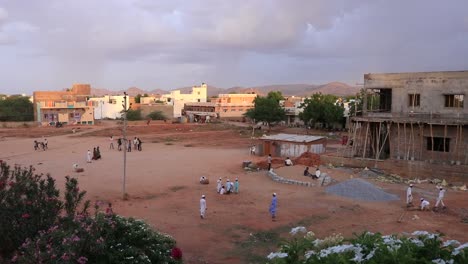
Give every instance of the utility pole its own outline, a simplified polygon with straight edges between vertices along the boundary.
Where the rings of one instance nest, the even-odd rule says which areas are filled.
[[[127,104],[127,94],[128,93],[124,92],[124,98],[123,96],[124,101],[123,106],[123,144],[124,148],[123,155],[123,168],[122,189],[122,198],[123,200],[127,200],[126,185],[126,162],[127,144],[127,137],[126,133],[127,127],[127,111],[128,113]]]

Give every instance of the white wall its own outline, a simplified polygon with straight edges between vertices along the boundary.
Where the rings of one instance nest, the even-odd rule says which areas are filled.
[[[106,118],[115,119],[121,118],[121,113],[120,113],[123,109],[124,100],[123,96],[106,96],[102,97],[93,97],[88,100],[93,101],[94,109],[94,119],[102,119]],[[126,99],[127,103],[127,108],[129,105],[129,95]]]

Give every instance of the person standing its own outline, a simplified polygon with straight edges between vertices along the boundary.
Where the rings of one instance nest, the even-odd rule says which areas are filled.
[[[413,184],[410,184],[408,188],[407,187],[406,199],[407,207],[408,207],[412,206],[413,196],[412,197],[412,192]]]
[[[127,151],[128,149],[128,152],[131,152],[132,148],[132,144],[131,139],[128,139],[127,141],[128,147]]]
[[[272,158],[271,154],[269,154],[267,158],[268,166],[268,171],[270,171],[271,170]]]
[[[87,152],[87,163],[91,163],[92,155],[89,149]]]
[[[239,192],[239,182],[237,177],[234,184],[234,191],[237,195]]]
[[[120,139],[119,137],[117,141],[118,147],[118,151],[121,151],[122,141],[121,137]]]
[[[96,148],[96,160],[101,159],[100,149],[99,146]]]
[[[207,209],[206,203],[206,199],[205,195],[202,195],[202,198],[200,200],[200,218],[203,219],[205,218],[205,213]]]
[[[48,141],[45,137],[44,142],[44,150],[48,149]]]
[[[142,151],[142,142],[138,137],[137,139],[137,143],[138,151]]]
[[[222,178],[220,177],[217,181],[217,187],[216,190],[217,188],[217,193],[220,193],[222,186]]]
[[[232,187],[231,183],[229,179],[227,179],[226,186],[226,194],[230,194],[232,191]]]
[[[109,149],[114,149],[114,145],[113,142],[114,140],[112,134],[109,139],[110,141]]]
[[[134,137],[133,143],[135,151],[136,150],[138,149],[138,142],[137,137]]]
[[[277,202],[277,200],[276,193],[273,193],[272,198],[271,205],[270,203],[269,211],[271,215],[272,219],[272,221],[276,221]]]
[[[437,201],[435,205],[436,209],[440,203],[443,207],[444,208],[446,207],[443,201],[444,195],[445,197],[445,191],[446,191],[441,185],[439,188],[439,195],[437,199]]]

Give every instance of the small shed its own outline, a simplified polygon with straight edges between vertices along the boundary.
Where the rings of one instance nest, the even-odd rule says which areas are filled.
[[[273,156],[280,157],[300,157],[303,153],[308,152],[319,154],[325,152],[327,141],[326,137],[319,136],[315,136],[292,134],[284,134],[282,133],[280,134],[260,137],[261,143],[260,150],[264,156],[270,154]]]

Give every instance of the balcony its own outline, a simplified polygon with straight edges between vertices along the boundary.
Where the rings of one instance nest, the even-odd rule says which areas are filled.
[[[419,122],[423,123],[442,124],[468,124],[468,114],[460,113],[448,113],[414,112],[401,113],[383,112],[368,112],[361,117],[354,117],[355,120],[363,121],[364,120],[387,121],[390,120],[394,122],[411,122],[415,123]]]
[[[41,102],[41,104],[40,104],[42,109],[69,109],[84,108],[88,108],[90,107],[87,102]]]

